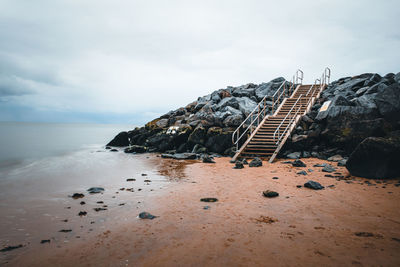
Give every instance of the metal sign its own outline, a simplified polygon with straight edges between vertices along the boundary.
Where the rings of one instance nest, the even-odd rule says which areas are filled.
[[[320,109],[319,112],[322,112],[327,110],[331,103],[331,101],[328,101],[324,102],[324,103]]]

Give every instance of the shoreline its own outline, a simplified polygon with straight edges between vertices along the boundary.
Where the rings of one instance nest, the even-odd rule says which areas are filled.
[[[134,210],[128,220],[103,231],[90,239],[61,247],[42,247],[28,260],[26,256],[9,262],[11,266],[24,265],[38,266],[42,265],[70,265],[87,266],[110,265],[159,266],[193,265],[278,266],[301,265],[358,265],[363,266],[376,265],[395,266],[400,264],[400,215],[397,204],[400,200],[400,187],[394,186],[399,180],[371,180],[354,177],[341,180],[325,177],[322,168],[312,166],[326,161],[311,158],[302,160],[308,165],[304,168],[296,168],[278,161],[272,164],[264,162],[262,167],[236,170],[227,158],[216,158],[216,164],[194,163],[184,166],[185,182],[172,183],[158,194],[150,197],[146,211],[160,217],[150,220],[137,219],[138,211]],[[295,187],[303,184],[308,180],[314,180],[325,186],[324,190],[314,190]],[[263,190],[273,190],[279,193],[278,197],[270,199],[262,196]],[[214,203],[199,202],[203,197],[215,197],[219,200]],[[153,158],[168,168],[175,161]],[[305,176],[295,174],[300,170],[314,169]],[[349,174],[344,167],[336,167],[345,177]]]

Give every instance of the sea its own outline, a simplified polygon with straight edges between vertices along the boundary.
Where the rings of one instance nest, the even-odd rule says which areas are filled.
[[[21,249],[0,255],[0,265],[13,257],[13,253],[19,253],[32,247],[39,246],[41,240],[48,240],[59,245],[78,237],[84,238],[109,225],[126,220],[134,220],[140,210],[146,209],[149,199],[167,184],[168,180],[161,172],[163,162],[156,155],[146,154],[137,155],[124,153],[122,148],[112,151],[104,146],[119,132],[133,129],[135,125],[74,124],[46,123],[0,122],[0,248],[9,246],[24,245]],[[86,190],[92,187],[104,187],[104,193],[91,195]],[[75,193],[85,194],[83,198],[74,200],[71,196]],[[60,233],[62,229],[73,230],[67,233]],[[83,216],[78,216],[82,210],[88,214]],[[99,211],[93,211],[99,207],[104,208]]]

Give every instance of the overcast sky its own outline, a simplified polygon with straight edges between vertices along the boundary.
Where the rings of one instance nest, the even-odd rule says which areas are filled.
[[[185,105],[200,96],[230,85],[266,82],[281,75],[289,80],[297,68],[304,70],[306,82],[310,82],[319,76],[326,66],[332,67],[332,79],[368,72],[376,72],[383,74],[400,71],[400,0],[376,0],[260,1],[248,0],[157,1],[49,0],[0,0],[0,121],[13,121],[86,122],[142,124],[156,116]]]

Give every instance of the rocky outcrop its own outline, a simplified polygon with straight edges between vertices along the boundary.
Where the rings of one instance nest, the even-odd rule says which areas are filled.
[[[367,73],[352,77],[345,77],[331,83],[322,93],[320,98],[314,105],[310,113],[303,117],[299,125],[293,133],[279,155],[281,157],[292,156],[294,151],[300,153],[302,157],[309,155],[323,159],[339,154],[346,159],[365,138],[372,137],[385,137],[393,131],[400,129],[400,86],[399,82],[400,72],[396,75],[390,73],[382,77],[379,74]],[[331,101],[328,109],[324,112],[319,112],[321,105],[327,101]]]
[[[285,78],[277,78],[267,83],[256,84],[251,83],[236,87],[229,87],[217,90],[208,95],[201,97],[184,107],[171,111],[148,123],[143,127],[137,128],[128,132],[121,132],[107,145],[112,146],[129,146],[124,151],[128,153],[157,152],[175,151],[177,153],[191,152],[199,154],[204,153],[215,153],[227,155],[232,155],[232,133],[252,111],[260,100],[266,96],[268,97],[272,96],[282,83]],[[268,103],[272,103],[270,98],[268,98]]]

